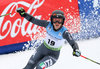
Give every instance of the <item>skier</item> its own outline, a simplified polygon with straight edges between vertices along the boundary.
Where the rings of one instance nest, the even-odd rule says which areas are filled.
[[[51,18],[51,21],[43,20],[36,19],[36,18],[32,16],[25,12],[25,11],[21,6],[19,9],[18,7],[16,11],[22,16],[20,17],[23,17],[27,19],[27,20],[35,24],[46,28],[46,36],[43,43],[39,47],[37,50],[38,51],[34,54],[36,55],[32,55],[24,69],[35,69],[33,68],[40,69],[44,69],[51,66],[56,63],[56,62],[58,59],[62,45],[64,43],[64,39],[65,41],[66,39],[71,46],[73,50],[73,56],[75,56],[79,57],[81,54],[81,53],[77,44],[73,39],[71,35],[68,31],[67,28],[66,29],[63,25],[65,20],[64,12],[60,10],[56,10],[52,12],[52,14],[50,18]]]

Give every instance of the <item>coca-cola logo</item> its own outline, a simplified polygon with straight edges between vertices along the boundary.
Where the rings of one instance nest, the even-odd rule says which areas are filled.
[[[13,38],[17,36],[19,33],[21,28],[21,32],[22,36],[27,35],[25,34],[30,34],[34,33],[34,34],[38,31],[39,33],[39,30],[35,28],[37,28],[37,25],[35,25],[32,29],[32,23],[29,23],[29,24],[26,30],[25,31],[25,27],[28,22],[26,19],[23,19],[23,22],[22,19],[19,18],[17,19],[12,23],[12,21],[8,20],[7,19],[4,23],[4,18],[6,17],[1,17],[0,20],[0,28],[3,33],[7,28],[9,30],[3,35],[0,34],[0,40],[5,39],[8,35],[9,33],[12,38]],[[32,10],[33,9],[34,9],[33,13],[30,15],[34,15],[38,7],[39,8],[44,2],[44,0],[42,0],[40,3],[39,0],[35,0],[32,4],[30,4],[24,1],[14,2],[8,5],[2,13],[1,15],[6,14],[9,12],[7,11],[11,11],[9,13],[12,13],[11,15],[9,16],[13,18],[15,15],[16,17],[16,10],[14,10],[14,8],[18,8],[18,4],[19,6],[20,4],[30,9],[26,10],[28,11],[26,12],[30,14]],[[41,15],[37,15],[39,16],[35,16],[36,18],[41,19]],[[15,29],[18,28],[17,32],[15,32]],[[13,14],[12,11],[15,11],[15,14],[14,12]],[[8,24],[9,28],[7,26]]]

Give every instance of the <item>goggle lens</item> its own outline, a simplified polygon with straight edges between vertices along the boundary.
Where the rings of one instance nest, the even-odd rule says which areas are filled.
[[[64,19],[58,18],[53,18],[53,23],[57,23],[58,22],[60,24],[62,24],[63,20]]]

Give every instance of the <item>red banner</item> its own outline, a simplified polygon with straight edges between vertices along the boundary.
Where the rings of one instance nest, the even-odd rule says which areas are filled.
[[[21,7],[23,7],[27,13],[28,13],[39,19],[47,20],[51,19],[50,18],[51,13],[55,10],[59,10],[57,9],[64,11],[66,19],[65,21],[65,25],[71,33],[78,32],[80,29],[80,21],[79,17],[78,2],[77,0],[52,0],[54,1],[50,0],[26,0],[22,1],[18,0],[8,0],[10,1],[1,0],[0,3],[0,15],[2,15],[6,14],[11,13],[10,15],[0,17],[0,46],[11,44],[23,42],[33,40],[31,39],[36,39],[42,37],[44,38],[45,36],[45,29],[39,26],[33,24],[29,22],[25,19],[21,17],[17,12],[16,14],[16,8]]]

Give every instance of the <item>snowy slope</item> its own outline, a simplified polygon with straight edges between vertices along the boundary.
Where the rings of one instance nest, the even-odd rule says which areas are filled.
[[[59,59],[56,64],[51,67],[47,68],[50,69],[100,69],[100,65],[98,65],[81,57],[73,57],[72,54],[72,49],[69,45],[68,43],[67,45],[66,45],[62,48],[61,53]],[[35,51],[32,50],[28,51],[20,52],[13,54],[0,55],[0,69],[21,69],[25,66],[28,61],[30,57],[34,52]],[[100,62],[100,38],[95,38],[97,39],[94,39],[82,41],[77,42],[79,46],[82,53],[82,55],[83,55],[94,60],[98,62]]]

